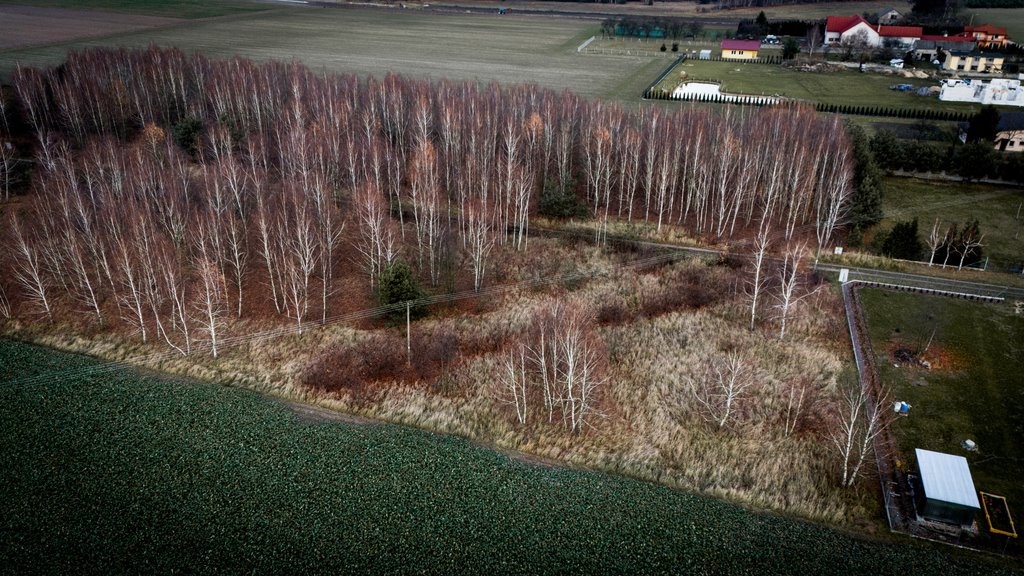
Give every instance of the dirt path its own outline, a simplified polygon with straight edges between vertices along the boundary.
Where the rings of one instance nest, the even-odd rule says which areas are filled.
[[[295,401],[291,401],[281,400],[281,403],[291,412],[297,416],[300,420],[312,422],[333,422],[359,426],[377,425],[383,423],[369,418],[341,412],[318,406]]]

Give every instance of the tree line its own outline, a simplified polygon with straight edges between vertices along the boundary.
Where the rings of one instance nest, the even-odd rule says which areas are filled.
[[[17,110],[32,134],[35,161],[34,192],[6,224],[10,249],[1,262],[9,281],[0,288],[4,302],[20,301],[26,313],[52,317],[58,300],[66,309],[86,311],[98,327],[121,321],[132,326],[143,340],[158,339],[186,355],[199,336],[215,355],[226,317],[288,318],[299,331],[311,321],[324,322],[342,302],[338,278],[358,273],[366,290],[377,292],[381,276],[399,262],[409,262],[420,278],[439,288],[451,275],[464,274],[478,290],[485,283],[495,250],[527,250],[530,217],[546,206],[595,219],[601,238],[615,219],[686,226],[696,234],[723,240],[755,230],[787,238],[814,236],[820,249],[843,222],[850,194],[851,165],[848,142],[837,119],[819,116],[807,107],[754,111],[626,109],[532,86],[417,81],[393,75],[380,78],[317,74],[297,63],[257,63],[241,58],[220,61],[155,47],[145,50],[94,49],[70,53],[64,65],[46,70],[19,67],[12,76]]]

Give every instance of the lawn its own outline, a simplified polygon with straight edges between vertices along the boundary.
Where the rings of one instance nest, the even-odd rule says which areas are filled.
[[[204,18],[264,10],[270,7],[269,3],[244,0],[0,0],[0,4],[16,4],[46,7],[110,11],[132,14],[181,18]]]
[[[861,294],[882,383],[891,388],[895,399],[906,401],[913,406],[909,416],[895,421],[894,428],[900,453],[895,457],[912,465],[914,447],[966,456],[969,463],[976,489],[1006,496],[1019,530],[1024,520],[1024,448],[1020,441],[1024,428],[1024,390],[1019,379],[1024,370],[1024,315],[1015,312],[1012,304],[983,304],[944,298],[866,289]],[[923,350],[931,338],[931,345],[925,355],[933,364],[930,370],[895,361],[891,353],[897,346],[914,351]],[[973,453],[961,449],[961,441],[973,439],[980,449]],[[1019,554],[1023,550],[1018,539],[1008,550]],[[1004,537],[991,536],[1000,546]],[[987,530],[987,525],[981,517],[978,524]]]
[[[883,210],[886,216],[877,229],[888,230],[898,221],[910,220],[915,217],[919,219],[919,235],[924,242],[936,218],[947,225],[953,222],[962,223],[977,219],[985,236],[984,254],[989,256],[991,266],[999,270],[1021,264],[1024,259],[1024,189],[984,184],[933,181],[910,178],[887,178]]]
[[[0,75],[8,75],[18,61],[31,66],[58,65],[68,50],[89,46],[117,46],[142,47],[152,44],[177,46],[188,51],[200,51],[211,57],[228,57],[238,54],[258,60],[279,59],[298,59],[315,70],[381,76],[390,72],[437,79],[445,78],[516,83],[535,83],[556,89],[570,89],[584,96],[635,102],[644,87],[666,65],[664,58],[591,55],[576,54],[577,45],[598,31],[595,23],[568,19],[432,13],[419,10],[288,7],[229,19],[196,22],[168,29],[127,34],[48,47],[0,52]]]
[[[919,87],[936,85],[936,81],[924,79],[909,79],[896,76],[861,72],[850,70],[826,73],[803,72],[775,65],[711,61],[687,60],[678,65],[658,86],[671,92],[679,82],[681,72],[686,72],[688,78],[695,80],[710,80],[720,82],[724,92],[751,95],[778,95],[807,101],[843,105],[881,107],[903,109],[925,109],[955,112],[973,112],[977,106],[964,103],[943,102],[934,97],[921,97],[909,92],[898,92],[890,89],[891,85],[904,83]]]
[[[250,392],[122,369],[89,375],[95,360],[10,341],[0,341],[0,562],[8,572],[65,573],[454,573],[472,567],[472,572],[515,573],[892,574],[941,571],[950,575],[1001,572],[993,559],[907,540],[898,544],[861,540],[817,525],[766,514],[622,477],[525,463],[458,438],[387,425],[352,425],[300,419],[289,408]]]

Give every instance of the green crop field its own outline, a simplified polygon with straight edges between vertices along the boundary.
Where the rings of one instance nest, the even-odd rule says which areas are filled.
[[[0,0],[0,4],[16,4],[46,7],[84,9],[122,12],[122,13],[181,18],[204,18],[264,10],[272,6],[267,3],[244,0]]]
[[[937,97],[922,97],[909,92],[900,92],[889,89],[891,85],[904,83],[919,87],[938,85],[935,80],[911,79],[874,73],[863,73],[853,70],[824,73],[803,72],[775,65],[753,64],[730,62],[688,60],[679,64],[657,87],[670,91],[678,85],[683,71],[690,80],[710,80],[720,82],[723,92],[750,95],[778,95],[807,101],[841,105],[882,107],[901,109],[925,109],[954,112],[974,112],[978,107],[971,104],[938,101]]]
[[[1001,568],[991,559],[907,540],[885,543],[857,539],[828,528],[775,515],[753,513],[737,506],[622,477],[525,463],[458,438],[387,425],[355,425],[302,420],[281,404],[251,392],[120,369],[97,371],[96,360],[11,341],[0,341],[0,560],[6,573],[65,573],[450,573],[464,571],[500,573],[905,574],[909,572],[956,574],[997,573]]]
[[[985,238],[983,252],[990,257],[992,266],[998,268],[1007,268],[1020,264],[1024,259],[1024,189],[991,185],[956,182],[946,182],[906,178],[887,178],[883,210],[886,218],[878,226],[878,230],[890,230],[895,222],[919,218],[919,235],[924,242],[936,218],[947,226],[951,223],[963,223],[977,219]]]
[[[977,489],[1006,496],[1019,531],[1024,525],[1024,447],[1020,441],[1024,428],[1024,389],[1021,385],[1021,376],[1024,372],[1024,314],[1016,313],[1012,304],[982,304],[946,298],[864,289],[861,293],[881,380],[892,389],[894,399],[906,401],[913,406],[908,417],[897,419],[893,427],[901,452],[895,457],[912,464],[914,447],[966,456]],[[891,353],[898,347],[917,352],[927,346],[930,338],[931,344],[926,355],[934,365],[931,370],[895,361]],[[961,442],[972,438],[980,449],[972,453],[961,449]],[[1022,548],[1019,540],[1010,543],[1008,550],[1020,554]],[[989,535],[1000,546],[1004,537]],[[984,518],[979,518],[979,526],[988,532]]]
[[[570,89],[584,96],[633,101],[666,64],[664,58],[586,55],[576,53],[577,46],[597,31],[597,24],[577,20],[530,17],[509,18],[492,15],[441,14],[419,10],[287,7],[265,12],[218,20],[192,22],[171,28],[133,33],[39,48],[0,52],[0,75],[8,75],[17,62],[35,66],[59,64],[68,50],[88,46],[118,46],[175,45],[187,51],[200,51],[209,57],[229,57],[237,54],[256,59],[300,60],[315,70],[380,76],[392,72],[422,77],[537,84],[556,89]]]

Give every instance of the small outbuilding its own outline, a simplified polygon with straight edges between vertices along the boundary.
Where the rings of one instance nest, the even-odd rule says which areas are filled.
[[[757,58],[761,43],[755,40],[748,41],[740,40],[725,40],[721,42],[722,58],[733,60],[749,60]]]
[[[920,478],[920,490],[916,496],[918,515],[926,519],[964,526],[972,524],[977,513],[981,508],[967,461],[965,457],[920,449],[915,449]]]

